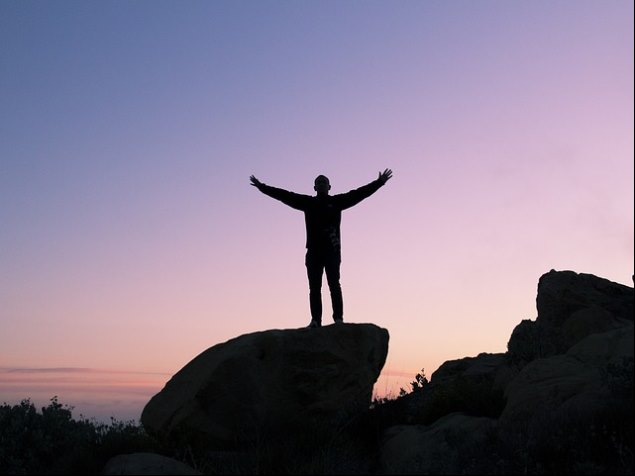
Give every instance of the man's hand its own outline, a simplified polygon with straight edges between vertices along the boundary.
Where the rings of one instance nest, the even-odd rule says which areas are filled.
[[[263,184],[253,175],[250,176],[251,185],[256,187],[260,189],[260,188]]]
[[[383,186],[392,176],[392,170],[388,169],[385,169],[384,172],[380,172],[378,178],[378,179],[381,183]]]

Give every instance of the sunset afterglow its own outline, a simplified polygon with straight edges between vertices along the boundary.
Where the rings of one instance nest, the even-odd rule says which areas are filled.
[[[504,352],[512,330],[523,319],[534,319],[538,278],[551,269],[588,273],[633,286],[633,2],[624,0],[503,2],[485,1],[213,2],[1,2],[0,12],[0,402],[15,403],[28,396],[44,403],[54,395],[91,417],[138,418],[143,405],[176,372],[205,349],[245,333],[307,326],[310,320],[303,215],[261,194],[248,183],[252,173],[266,184],[310,195],[318,174],[329,176],[333,193],[342,193],[375,180],[386,167],[395,175],[382,189],[342,215],[342,281],[345,322],[374,323],[390,331],[388,359],[374,393],[396,395],[423,367],[428,377],[445,361],[488,352]],[[325,324],[331,324],[328,291],[324,280]]]

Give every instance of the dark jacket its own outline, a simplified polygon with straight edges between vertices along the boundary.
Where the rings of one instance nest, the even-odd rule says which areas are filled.
[[[341,212],[357,204],[377,191],[383,184],[378,179],[368,184],[343,194],[320,196],[312,196],[300,194],[262,184],[258,187],[261,192],[284,203],[293,208],[304,212],[306,229],[306,247],[309,251],[324,252],[332,251],[339,252],[341,247],[340,238],[340,232]]]

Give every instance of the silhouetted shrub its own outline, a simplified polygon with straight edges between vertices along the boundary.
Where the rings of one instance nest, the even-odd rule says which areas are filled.
[[[85,419],[76,420],[72,419],[72,407],[59,403],[57,397],[53,397],[48,405],[39,414],[30,399],[24,399],[19,404],[11,406],[5,403],[0,407],[0,474],[97,474],[109,458],[118,454],[157,449],[158,445],[140,427],[131,422],[122,422],[112,419],[110,426]]]

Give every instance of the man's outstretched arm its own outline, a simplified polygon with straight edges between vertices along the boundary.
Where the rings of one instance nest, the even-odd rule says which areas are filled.
[[[378,178],[370,183],[359,188],[337,196],[340,206],[342,210],[352,207],[371,195],[386,183],[392,176],[392,170],[386,168],[383,172],[379,172]]]
[[[278,188],[267,185],[258,180],[253,174],[250,178],[251,185],[256,187],[260,191],[266,195],[278,200],[287,205],[295,209],[302,210],[306,208],[307,201],[311,198],[308,196],[299,194]]]

